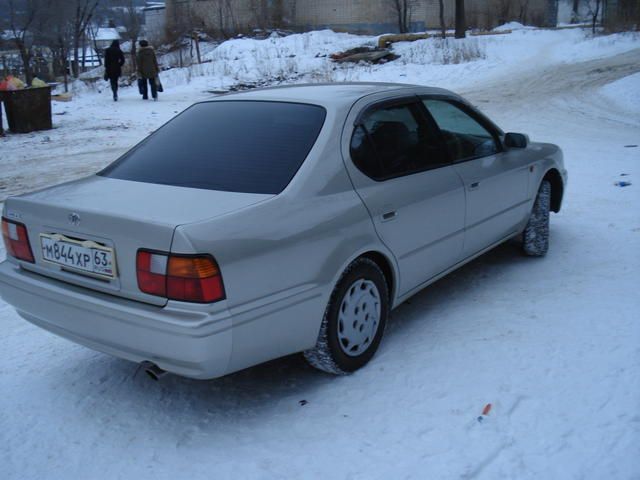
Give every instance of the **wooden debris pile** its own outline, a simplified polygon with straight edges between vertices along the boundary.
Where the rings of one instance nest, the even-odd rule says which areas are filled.
[[[390,62],[400,57],[387,48],[373,47],[358,47],[352,49],[330,55],[330,58],[337,63],[344,63],[348,62],[357,63],[362,61],[376,64]]]
[[[409,41],[413,41],[425,39],[430,38],[432,35],[425,33],[418,34],[412,33],[407,33],[403,34],[395,34],[383,35],[378,38],[378,48],[385,48],[389,47],[392,43]]]

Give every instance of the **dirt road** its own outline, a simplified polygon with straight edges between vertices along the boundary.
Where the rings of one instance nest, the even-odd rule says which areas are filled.
[[[574,123],[591,122],[616,122],[633,127],[640,126],[640,115],[633,116],[623,111],[598,93],[599,88],[614,81],[640,71],[640,48],[626,53],[611,57],[574,64],[561,64],[541,70],[534,64],[520,72],[518,76],[501,79],[460,93],[488,113],[511,118],[510,111],[518,113],[528,112],[533,119],[540,113],[545,114],[555,113],[564,116],[572,114]]]

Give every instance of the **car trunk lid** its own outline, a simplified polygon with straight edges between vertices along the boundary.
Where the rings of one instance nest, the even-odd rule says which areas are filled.
[[[22,264],[25,268],[63,281],[119,296],[158,305],[166,305],[166,299],[146,294],[138,289],[136,273],[136,255],[139,248],[170,252],[174,231],[178,225],[196,222],[227,214],[272,197],[272,195],[239,193],[176,187],[93,176],[79,181],[72,182],[22,196],[8,199],[5,208],[6,218],[26,224],[36,264]],[[47,261],[45,257],[43,239],[52,237],[58,240],[76,242],[80,245],[109,249],[113,252],[114,278],[88,273]]]

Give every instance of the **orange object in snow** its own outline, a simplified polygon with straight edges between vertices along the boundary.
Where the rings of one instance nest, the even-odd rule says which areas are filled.
[[[491,410],[492,406],[491,402],[490,404],[489,402],[484,408],[482,412],[482,415],[486,415],[485,416],[489,414]]]

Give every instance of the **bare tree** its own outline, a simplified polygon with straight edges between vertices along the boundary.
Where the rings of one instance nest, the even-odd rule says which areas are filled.
[[[203,63],[202,62],[200,50],[200,32],[194,29],[191,35],[190,42],[190,54],[193,59],[193,51],[195,46],[197,64]]]
[[[498,24],[503,24],[509,22],[511,19],[511,11],[513,3],[512,0],[499,0],[496,2],[497,18]]]
[[[559,0],[546,0],[546,6],[544,14],[535,16],[536,18],[534,22],[537,26],[552,27],[556,27],[558,20],[558,14]]]
[[[218,14],[219,30],[219,34],[224,37],[228,36],[227,35],[225,31],[225,20],[224,3],[222,0],[218,0],[217,4]]]
[[[73,20],[73,61],[72,65],[73,75],[77,78],[80,72],[79,63],[80,65],[80,49],[81,45],[84,41],[87,28],[92,18],[94,12],[99,3],[100,0],[73,0],[74,11]],[[84,46],[83,48],[83,56],[84,54]]]
[[[580,0],[573,0],[572,4],[572,8],[571,23],[578,23],[579,21],[579,8]]]
[[[518,19],[521,24],[526,24],[528,12],[529,4],[529,0],[520,0],[519,3],[519,12]]]
[[[465,38],[466,34],[465,6],[464,0],[455,0],[455,39]]]
[[[42,14],[46,4],[46,0],[26,0],[19,2],[12,0],[8,0],[7,4],[9,16],[9,26],[14,42],[22,60],[26,83],[30,84],[33,78],[33,73],[32,64],[34,39],[36,38],[36,25],[38,17]]]
[[[270,16],[272,27],[277,28],[282,28],[285,24],[285,6],[282,0],[271,0],[270,5]],[[290,8],[295,10],[295,0],[290,0]]]
[[[141,33],[142,15],[140,11],[136,8],[134,0],[127,0],[127,3],[123,11],[122,22],[123,25],[126,29],[126,38],[131,44],[131,51],[130,49],[132,70],[134,73],[137,69],[137,62],[136,58],[137,48],[137,43]]]
[[[265,0],[250,0],[250,7],[253,13],[253,22],[258,28],[263,30],[271,26],[269,16],[269,3]]]
[[[441,33],[443,39],[446,38],[446,26],[444,16],[444,0],[439,0],[439,19],[440,23]]]
[[[411,27],[411,20],[413,7],[415,6],[415,0],[391,0],[391,7],[397,18],[398,27],[400,33],[406,33],[410,31]]]
[[[184,58],[185,48],[189,47],[189,55],[191,59],[190,63],[193,64],[193,52],[195,48],[197,62],[201,63],[200,47],[199,43],[200,37],[200,28],[204,27],[204,22],[196,13],[195,9],[190,4],[183,4],[173,10],[170,24],[170,28],[167,33],[169,38],[177,48],[179,67],[185,66]],[[219,29],[221,34],[224,35],[224,19],[225,6],[222,1],[218,1],[215,5],[217,12],[217,16],[220,23]]]
[[[230,29],[231,35],[235,34],[238,30],[238,25],[236,11],[233,5],[231,0],[218,0],[223,7],[225,12],[225,18],[227,18],[230,23],[228,27]]]
[[[70,47],[73,40],[73,25],[71,19],[73,12],[73,5],[65,0],[52,0],[48,13],[48,22],[49,26],[43,36],[44,41],[51,51],[52,55],[54,76],[63,76],[65,92],[68,92],[68,83]]]
[[[588,9],[588,13],[592,20],[592,33],[595,34],[596,32],[596,25],[601,12],[600,11],[602,3],[602,0],[586,0],[587,7]]]
[[[283,26],[285,19],[285,7],[282,0],[250,0],[250,7],[254,15],[253,22],[258,28],[263,29],[281,28]],[[295,9],[295,0],[291,1],[290,9]]]
[[[92,45],[95,52],[97,56],[99,65],[102,66],[102,56],[100,50],[98,46],[98,37],[100,26],[98,23],[90,22],[87,27],[87,32],[89,37],[92,41]],[[84,56],[84,49],[83,54]],[[84,67],[84,62],[83,65]]]

